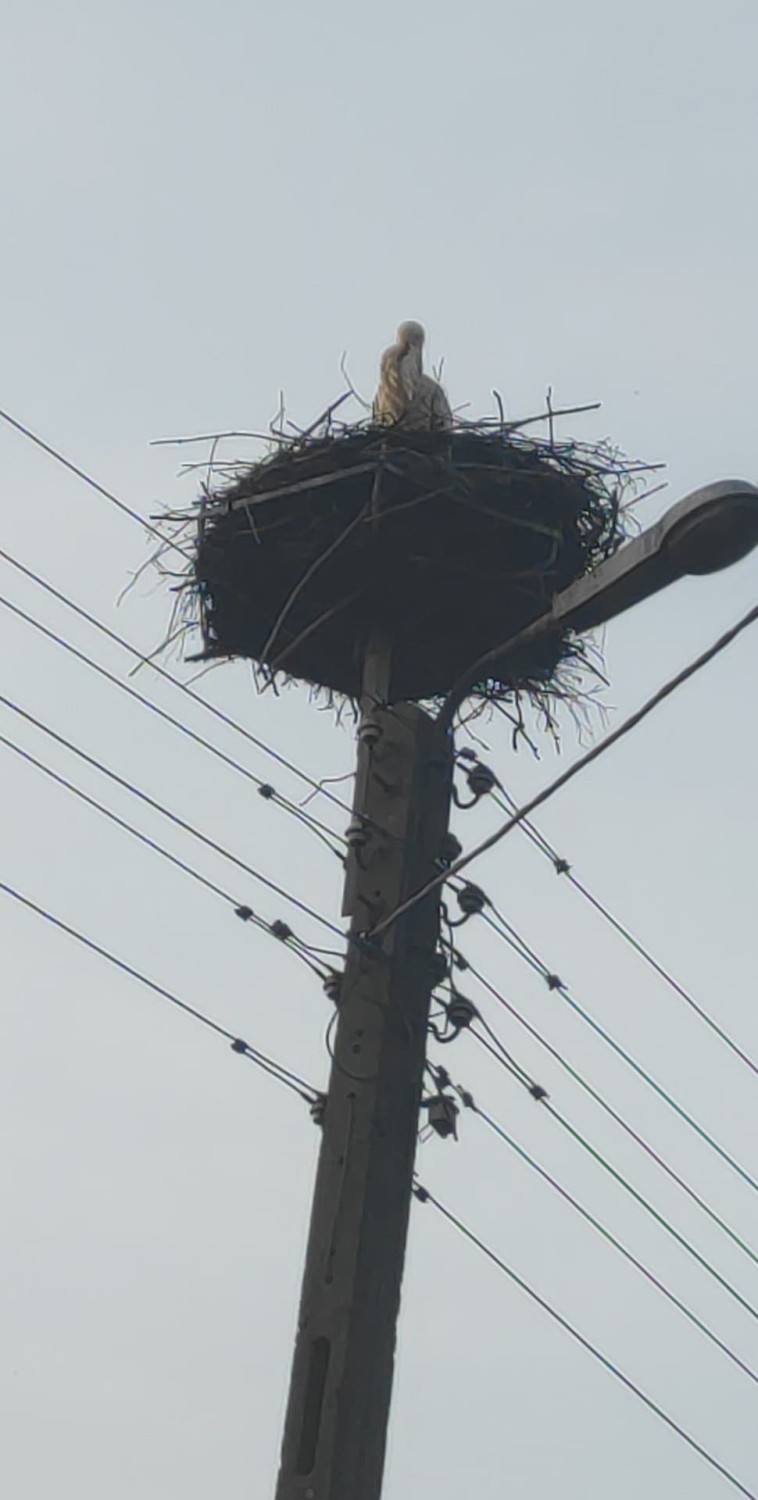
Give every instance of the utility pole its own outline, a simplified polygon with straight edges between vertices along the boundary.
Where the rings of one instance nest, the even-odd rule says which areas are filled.
[[[417,905],[375,942],[362,936],[438,870],[448,824],[453,762],[451,734],[413,703],[388,707],[391,650],[387,642],[377,639],[365,650],[354,811],[346,873],[344,914],[351,917],[350,940],[342,984],[313,1206],[276,1500],[378,1500],[381,1488],[399,1306],[426,1049],[430,995],[436,981],[435,958],[439,927],[439,891]]]

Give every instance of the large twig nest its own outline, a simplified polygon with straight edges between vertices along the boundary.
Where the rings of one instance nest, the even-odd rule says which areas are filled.
[[[360,647],[378,626],[394,641],[391,698],[427,701],[441,698],[472,662],[541,613],[552,596],[613,552],[624,537],[623,500],[642,466],[626,464],[610,446],[533,440],[500,423],[463,424],[446,433],[400,432],[365,425],[281,443],[274,454],[236,473],[233,479],[205,491],[199,505],[194,563],[189,579],[190,614],[201,623],[204,659],[241,656],[254,660],[266,681],[280,673],[354,699],[360,694]],[[534,647],[475,689],[474,696],[506,700],[525,690],[544,699],[562,662],[581,653],[581,644],[567,638]]]

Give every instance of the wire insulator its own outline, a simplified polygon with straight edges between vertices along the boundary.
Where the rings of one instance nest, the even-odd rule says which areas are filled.
[[[283,920],[277,919],[269,925],[269,930],[273,936],[283,942],[288,941],[293,935],[292,929]]]
[[[488,903],[488,899],[482,888],[467,882],[456,894],[459,907],[466,917],[481,913]]]
[[[548,1092],[543,1086],[533,1083],[529,1088],[530,1095],[538,1102],[543,1100],[549,1097]]]
[[[331,971],[325,977],[323,981],[323,988],[328,999],[337,1004],[341,999],[343,975],[335,971]]]
[[[554,858],[554,867],[557,874],[562,875],[570,873],[571,867],[568,861],[565,858],[559,857]]]
[[[433,989],[439,985],[448,977],[449,971],[449,964],[445,955],[441,951],[436,951],[429,959],[430,982]]]
[[[246,905],[241,905],[236,907],[235,908],[235,915],[243,921],[249,921],[253,919],[254,915],[253,909]]]
[[[248,1050],[248,1045],[242,1038],[236,1038],[231,1043],[231,1050],[239,1054],[245,1054]]]
[[[447,1014],[449,1022],[457,1031],[469,1027],[478,1016],[478,1012],[474,1004],[464,996],[456,993],[450,1001],[447,1007]]]
[[[497,777],[490,767],[478,761],[466,772],[466,779],[469,789],[477,800],[483,796],[489,794],[497,784]]]
[[[272,785],[263,783],[258,788],[258,794],[268,801],[276,797],[276,793],[275,789]]]
[[[446,1138],[452,1136],[457,1140],[457,1128],[458,1106],[450,1095],[441,1094],[427,1102],[429,1126],[441,1137]]]
[[[553,973],[546,973],[544,977],[547,985],[550,990],[558,990],[563,988],[563,984],[562,981],[558,975]]]
[[[448,832],[445,836],[442,843],[439,856],[439,860],[442,865],[446,867],[452,864],[462,853],[462,846],[460,842],[453,833]]]

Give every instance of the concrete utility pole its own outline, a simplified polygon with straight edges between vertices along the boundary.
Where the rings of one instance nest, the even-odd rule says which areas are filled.
[[[339,1000],[333,1063],[326,1106],[276,1500],[379,1500],[393,1371],[395,1338],[423,1079],[430,994],[438,978],[435,959],[439,931],[440,897],[438,886],[374,938],[365,937],[402,903],[439,875],[450,806],[453,764],[452,717],[468,691],[522,642],[569,629],[583,630],[617,615],[686,575],[711,572],[730,565],[758,545],[758,489],[743,481],[727,481],[698,490],[675,506],[656,524],[572,586],[554,595],[547,610],[515,636],[487,652],[453,685],[436,720],[409,702],[391,706],[391,646],[377,636],[364,651],[354,818],[349,832],[344,914],[351,917],[351,936]]]
[[[453,764],[451,735],[414,704],[387,708],[390,649],[378,642],[365,653],[354,816],[346,876],[344,914],[351,916],[351,937],[342,985],[314,1201],[276,1500],[379,1500],[394,1363],[395,1334],[410,1203],[439,922],[438,891],[391,928],[382,944],[362,944],[360,936],[438,871],[449,814]]]

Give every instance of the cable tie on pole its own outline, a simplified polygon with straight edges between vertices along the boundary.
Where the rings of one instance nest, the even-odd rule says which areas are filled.
[[[309,1111],[314,1124],[318,1127],[322,1127],[324,1122],[327,1102],[327,1097],[325,1093],[320,1092],[309,1102]]]
[[[413,1185],[413,1194],[420,1202],[424,1203],[428,1201],[429,1197],[429,1192],[419,1183]]]
[[[349,941],[363,953],[369,957],[376,958],[384,957],[384,952],[380,936],[373,936],[367,932],[363,932],[349,935]]]
[[[338,1004],[341,998],[343,975],[335,970],[331,970],[325,976],[323,980],[323,988],[326,995],[333,1003]]]

